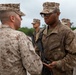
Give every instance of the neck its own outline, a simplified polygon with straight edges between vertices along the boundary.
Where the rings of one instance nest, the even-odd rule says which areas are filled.
[[[40,28],[36,28],[35,31],[38,32]]]
[[[8,26],[11,27],[13,29],[15,29],[15,25],[14,27],[13,23],[7,22],[2,24],[6,25],[10,25]]]
[[[56,25],[57,27],[57,25],[59,21],[59,20],[54,23],[55,24],[49,25],[49,30],[51,28],[55,28]]]

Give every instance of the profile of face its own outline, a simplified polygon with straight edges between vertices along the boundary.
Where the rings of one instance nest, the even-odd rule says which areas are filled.
[[[21,24],[21,20],[22,20],[21,16],[17,14],[15,17],[15,20],[14,25],[16,30],[20,28]]]
[[[69,21],[67,24],[67,26],[71,28],[71,25]]]
[[[40,24],[38,23],[33,23],[33,28],[35,29],[39,28]]]

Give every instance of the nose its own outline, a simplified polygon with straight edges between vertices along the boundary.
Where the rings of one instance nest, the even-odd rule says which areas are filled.
[[[21,20],[22,20],[22,16],[19,16]]]
[[[47,19],[49,17],[45,16],[44,15],[44,19]]]
[[[21,19],[22,21],[22,18]]]

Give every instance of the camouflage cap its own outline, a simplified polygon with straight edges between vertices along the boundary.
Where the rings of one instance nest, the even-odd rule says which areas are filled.
[[[17,4],[0,4],[0,12],[3,11],[13,11],[19,15],[21,16],[25,16],[25,14],[24,13],[20,11],[20,4],[19,3]]]
[[[64,18],[60,21],[62,21],[62,24],[67,25],[68,25],[68,21],[70,24],[70,19],[66,19]]]
[[[40,23],[40,20],[38,19],[33,19],[33,20],[32,24],[39,23]]]
[[[43,3],[43,8],[42,12],[39,13],[42,14],[47,14],[52,12],[56,9],[59,9],[59,5],[61,5],[59,3],[51,2],[47,2]]]

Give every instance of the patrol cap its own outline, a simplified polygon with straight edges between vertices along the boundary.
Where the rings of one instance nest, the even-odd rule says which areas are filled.
[[[13,11],[19,15],[21,16],[25,16],[25,14],[24,13],[20,11],[20,4],[18,3],[19,4],[14,4],[8,3],[10,4],[0,4],[0,12],[3,11]]]
[[[70,24],[70,19],[67,19],[63,18],[62,20],[62,24],[67,25],[68,25],[68,21]]]
[[[33,22],[30,24],[40,23],[40,20],[38,19],[33,19]]]
[[[43,8],[42,12],[39,13],[42,14],[48,14],[52,12],[56,9],[59,9],[59,5],[61,5],[59,3],[51,2],[47,2],[43,3]]]

